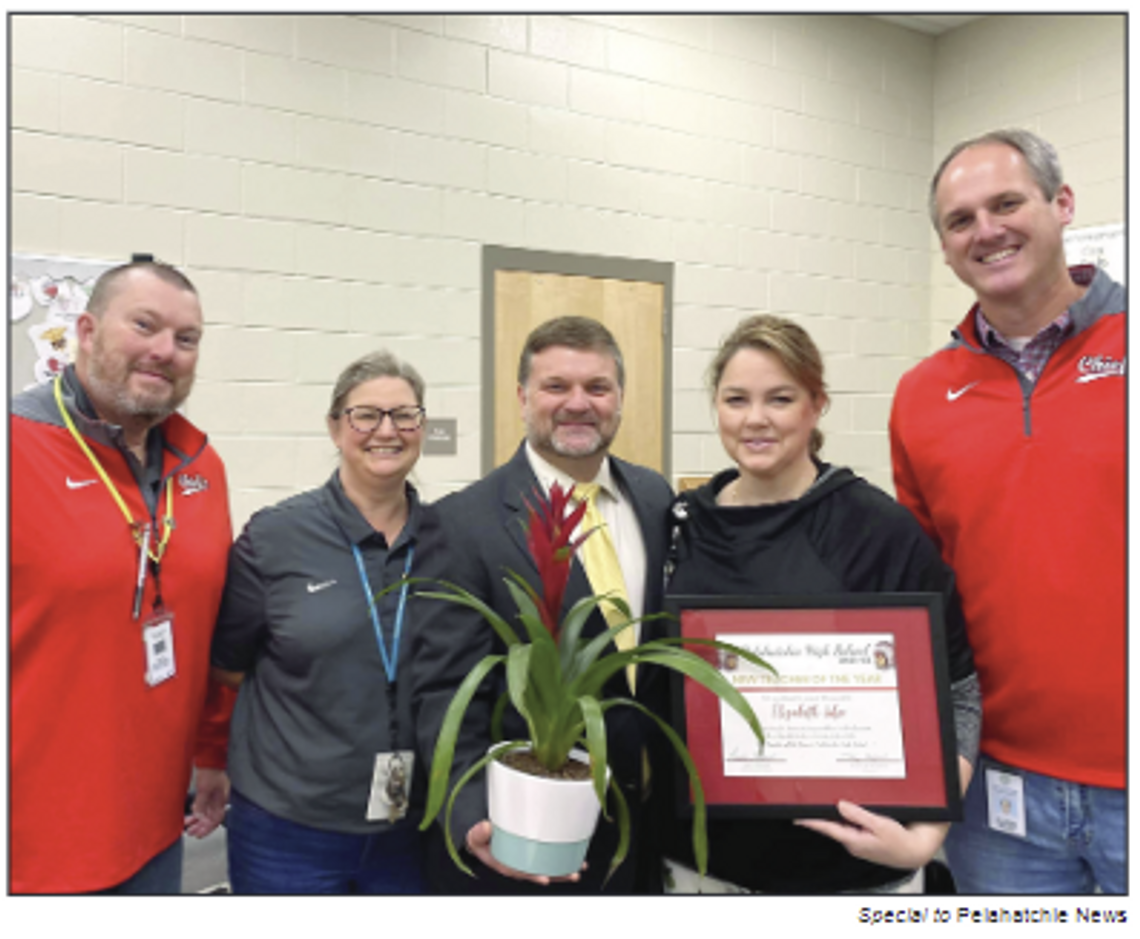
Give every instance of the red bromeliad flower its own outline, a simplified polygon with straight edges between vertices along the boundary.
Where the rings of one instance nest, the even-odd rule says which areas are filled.
[[[570,503],[575,487],[564,491],[556,481],[551,487],[549,501],[536,492],[535,505],[525,500],[528,510],[526,529],[528,547],[539,571],[542,587],[539,609],[544,624],[557,643],[559,636],[561,607],[570,572],[573,554],[586,535],[571,539],[586,510],[585,500],[570,510]]]
[[[575,534],[587,511],[585,500],[571,510],[574,489],[553,485],[548,498],[536,490],[525,522],[527,546],[541,578],[539,589],[515,570],[506,569],[503,580],[515,601],[518,625],[461,586],[436,580],[441,589],[421,591],[416,595],[456,603],[479,612],[504,648],[483,656],[458,686],[444,716],[432,759],[428,797],[420,830],[426,830],[441,812],[448,853],[462,871],[475,876],[459,855],[452,840],[451,808],[461,787],[478,771],[510,750],[529,749],[544,766],[553,771],[565,766],[574,747],[588,752],[593,788],[600,804],[607,804],[607,785],[615,807],[614,818],[618,827],[618,847],[609,866],[611,874],[627,855],[630,833],[629,811],[621,789],[607,773],[606,727],[602,715],[609,706],[643,707],[627,697],[605,698],[605,685],[613,673],[613,659],[600,653],[600,643],[611,643],[617,627],[587,641],[579,641],[582,629],[603,598],[589,594],[572,606],[564,648],[559,617],[575,551],[592,532]],[[505,669],[510,700],[526,720],[526,736],[500,742],[463,771],[454,787],[450,783],[463,718],[491,671]],[[720,672],[692,652],[667,639],[641,641],[626,657],[663,667],[695,681],[727,702],[749,726],[762,745],[762,730],[748,701]],[[680,735],[668,736],[686,769],[693,798],[693,853],[699,872],[708,870],[704,796],[697,770]],[[765,668],[771,668],[750,650],[714,640],[692,639]],[[650,614],[650,620],[667,614]]]

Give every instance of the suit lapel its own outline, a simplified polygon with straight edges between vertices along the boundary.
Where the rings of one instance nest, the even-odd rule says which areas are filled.
[[[529,498],[531,494],[538,485],[521,446],[504,468],[500,496],[502,525],[518,551],[525,560],[527,574],[537,574],[537,569],[526,542],[525,524],[527,517],[527,512],[524,495]],[[518,568],[519,574],[524,573],[523,568]]]

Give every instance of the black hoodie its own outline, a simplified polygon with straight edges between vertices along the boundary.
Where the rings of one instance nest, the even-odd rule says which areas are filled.
[[[951,571],[912,515],[890,497],[848,469],[818,463],[819,476],[809,491],[795,501],[761,506],[718,506],[716,495],[740,473],[735,469],[724,470],[702,488],[679,495],[674,505],[674,537],[668,593],[676,595],[803,595],[878,592],[938,592],[943,598],[951,683],[968,677],[975,671]],[[709,874],[749,889],[772,893],[828,893],[866,890],[902,879],[906,872],[857,859],[837,842],[787,821],[711,819],[709,823]],[[689,824],[678,819],[666,854],[692,867]]]

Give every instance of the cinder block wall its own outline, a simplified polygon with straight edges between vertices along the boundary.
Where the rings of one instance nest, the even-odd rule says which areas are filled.
[[[940,37],[935,47],[934,98],[935,165],[955,143],[997,127],[1018,126],[1037,132],[1057,147],[1066,178],[1076,195],[1075,229],[1125,222],[1125,98],[1126,28],[1123,14],[1087,16],[996,16],[973,22]],[[931,311],[931,346],[941,348],[974,299],[945,265],[932,236]]]
[[[1123,19],[1019,18],[1021,39],[1010,42],[1008,18],[994,18],[936,39],[863,16],[476,15],[452,16],[15,15],[11,23],[12,251],[111,260],[144,249],[185,268],[201,288],[209,329],[188,415],[207,429],[229,466],[236,525],[260,506],[320,483],[336,464],[322,419],[333,380],[343,365],[366,350],[385,345],[412,361],[428,380],[430,413],[459,418],[459,456],[421,460],[417,481],[432,499],[479,476],[480,245],[489,244],[671,261],[675,264],[673,470],[678,475],[712,472],[725,464],[701,379],[713,348],[742,315],[765,310],[793,315],[811,331],[825,352],[833,398],[825,454],[890,489],[886,418],[897,377],[935,343],[933,323],[960,300],[932,304],[931,291],[948,292],[925,217],[925,188],[937,151],[983,116],[1033,119],[1078,158],[1070,169],[1100,186],[1101,218],[1122,218],[1122,169],[1105,177],[1102,156],[1123,138]],[[1084,105],[1095,96],[1102,129],[1083,137]],[[1073,27],[1089,42],[1067,44]],[[1093,223],[1079,200],[1079,221]]]

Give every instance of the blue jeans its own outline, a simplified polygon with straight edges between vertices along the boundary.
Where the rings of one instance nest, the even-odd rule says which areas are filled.
[[[227,827],[227,846],[230,882],[234,894],[415,894],[427,892],[422,871],[421,835],[411,820],[382,833],[366,835],[328,831],[302,825],[271,814],[232,790]]]
[[[1097,887],[1106,894],[1125,894],[1126,798],[1124,790],[1082,785],[1009,767],[981,755],[964,801],[964,821],[951,826],[944,848],[959,894],[1090,894]],[[1026,824],[1025,838],[994,830],[988,826],[986,770],[994,768],[1022,777]]]
[[[131,877],[117,885],[97,892],[102,895],[163,895],[180,894],[182,887],[183,853],[183,841],[181,835],[172,845],[155,856]]]

